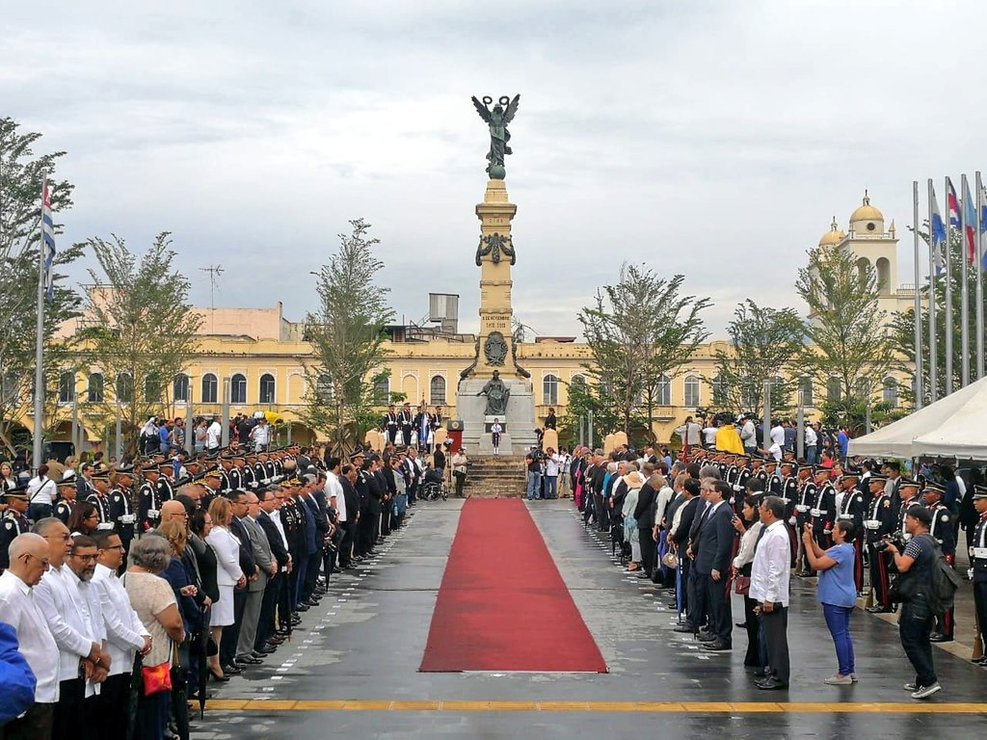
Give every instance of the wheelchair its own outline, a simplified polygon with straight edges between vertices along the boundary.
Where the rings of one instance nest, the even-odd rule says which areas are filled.
[[[426,481],[423,485],[418,497],[421,500],[426,501],[447,500],[447,494],[441,482],[433,481]]]

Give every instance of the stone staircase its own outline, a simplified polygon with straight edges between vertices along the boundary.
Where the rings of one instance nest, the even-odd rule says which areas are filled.
[[[471,455],[465,487],[465,495],[487,498],[523,497],[525,490],[525,470],[524,459],[519,456],[499,456]]]

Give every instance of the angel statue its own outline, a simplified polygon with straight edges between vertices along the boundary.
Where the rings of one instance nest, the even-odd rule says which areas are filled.
[[[488,125],[491,140],[489,153],[485,156],[489,163],[486,170],[490,178],[503,180],[506,174],[505,165],[505,156],[513,153],[508,144],[511,138],[507,126],[513,119],[518,107],[520,95],[518,94],[512,100],[507,96],[500,97],[498,102],[491,110],[490,105],[493,101],[491,97],[485,96],[480,100],[473,96],[472,100],[475,107],[480,116]]]

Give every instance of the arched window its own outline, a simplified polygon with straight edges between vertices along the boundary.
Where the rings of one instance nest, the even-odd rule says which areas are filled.
[[[859,257],[856,263],[858,270],[858,278],[862,286],[866,285],[870,268],[870,264],[866,257]]]
[[[134,388],[133,379],[131,375],[127,373],[120,373],[116,379],[116,396],[118,401],[122,403],[129,403],[133,401]]]
[[[716,406],[725,406],[728,402],[728,386],[726,380],[720,376],[715,376],[712,381],[712,386],[713,404]]]
[[[813,386],[811,378],[804,378],[800,380],[799,385],[802,395],[802,404],[806,407],[814,407]]]
[[[149,402],[157,402],[161,401],[162,389],[160,378],[157,373],[151,373],[145,377],[145,400]]]
[[[551,406],[558,405],[558,396],[559,380],[554,374],[548,374],[543,377],[543,404]]]
[[[240,405],[246,404],[247,400],[247,384],[245,375],[238,373],[233,375],[230,381],[230,403]]]
[[[173,384],[173,400],[176,402],[182,402],[187,403],[189,400],[189,377],[184,374],[177,374],[174,379]]]
[[[891,288],[890,283],[890,263],[887,258],[881,257],[876,262],[876,269],[878,281],[878,289],[880,293],[885,295],[890,293]]]
[[[388,375],[381,375],[376,378],[374,382],[373,397],[375,405],[385,405],[389,402],[390,394],[390,380]]]
[[[218,384],[216,375],[209,373],[205,373],[202,378],[202,383],[201,402],[204,403],[214,404],[218,402]]]
[[[58,402],[64,404],[74,403],[75,397],[75,374],[72,372],[64,372],[60,374],[59,383],[59,397]]]
[[[430,385],[430,401],[432,405],[444,405],[446,402],[446,382],[444,377],[440,375],[436,375],[431,378]]]
[[[98,372],[90,373],[88,380],[87,397],[88,403],[102,403],[104,400],[104,379],[102,374]]]
[[[894,408],[898,407],[898,381],[892,377],[884,378],[883,385],[883,394],[882,398],[884,403]]]
[[[832,402],[840,402],[842,395],[841,383],[839,378],[833,377],[828,379],[826,387],[827,389],[827,401]]]
[[[684,385],[684,406],[689,407],[696,407],[700,405],[700,379],[696,376],[690,375],[685,378]]]
[[[657,397],[656,401],[659,406],[671,406],[671,386],[669,377],[663,374],[659,377],[657,387]]]
[[[271,404],[275,403],[275,380],[272,374],[266,373],[260,377],[259,386],[259,403],[264,404]]]

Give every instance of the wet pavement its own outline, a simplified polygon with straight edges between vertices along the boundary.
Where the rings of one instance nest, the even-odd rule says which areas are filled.
[[[858,610],[852,624],[860,683],[850,687],[826,687],[821,680],[836,672],[835,654],[811,584],[794,580],[789,635],[793,663],[791,688],[785,692],[759,692],[742,664],[746,635],[737,628],[732,653],[706,653],[689,636],[671,632],[677,621],[664,596],[649,582],[623,573],[600,534],[584,529],[569,501],[537,501],[527,504],[581,613],[608,664],[608,674],[418,674],[444,564],[456,529],[461,500],[420,504],[408,527],[386,540],[376,561],[360,568],[356,575],[336,575],[322,604],[306,613],[292,640],[261,665],[217,689],[204,720],[195,722],[193,738],[288,738],[361,737],[416,738],[451,737],[512,738],[634,737],[669,732],[691,737],[718,730],[739,737],[834,737],[853,733],[866,737],[922,738],[953,732],[983,734],[987,729],[987,671],[940,650],[934,652],[943,691],[925,703],[912,701],[901,685],[913,678],[894,626]]]

